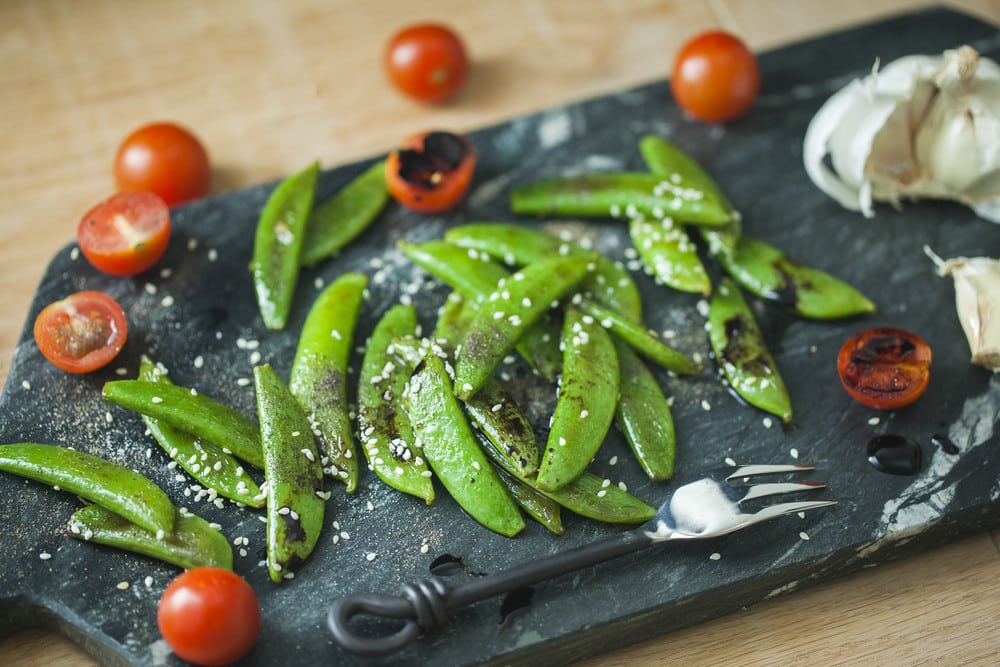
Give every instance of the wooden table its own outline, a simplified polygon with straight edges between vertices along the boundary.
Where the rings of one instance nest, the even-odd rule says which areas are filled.
[[[739,33],[754,49],[763,49],[922,5],[919,1],[811,0],[713,0],[705,2],[535,0],[395,2],[391,0],[337,1],[197,0],[98,2],[91,0],[6,0],[0,4],[0,276],[0,382],[5,380],[32,295],[50,257],[73,238],[80,213],[112,192],[111,161],[118,143],[130,129],[155,119],[172,119],[195,129],[210,149],[215,170],[213,192],[223,192],[283,176],[315,157],[327,167],[389,150],[403,135],[430,127],[472,129],[560,103],[615,91],[665,77],[681,41],[702,29],[720,27]],[[1000,532],[994,532],[795,594],[590,661],[587,665],[740,664],[994,664],[1000,652]],[[423,107],[401,97],[384,81],[380,52],[394,30],[405,23],[428,19],[447,20],[465,37],[475,65],[461,98],[443,107]],[[80,666],[97,664],[68,641],[40,629],[0,639],[0,665]],[[1000,2],[987,0],[948,3],[1000,24]]]

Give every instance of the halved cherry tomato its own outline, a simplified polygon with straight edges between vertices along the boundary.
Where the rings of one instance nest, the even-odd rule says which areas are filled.
[[[117,150],[112,170],[118,190],[144,190],[153,192],[160,196],[169,207],[204,196],[208,192],[211,179],[211,173],[208,153],[198,138],[187,129],[173,123],[161,122],[144,126],[129,134]]]
[[[33,330],[35,341],[40,351],[49,361],[62,370],[73,373],[85,373],[103,367],[115,358],[124,345],[127,337],[127,324],[125,315],[121,307],[112,297],[98,291],[81,291],[46,306],[36,318]]]
[[[435,131],[412,136],[405,140],[402,147],[389,155],[385,164],[386,183],[389,191],[396,201],[409,208],[424,213],[439,213],[454,207],[461,201],[470,184],[477,160],[477,153],[471,141],[463,135],[440,131]]]
[[[260,607],[255,593],[248,583],[238,575],[228,570],[211,567],[197,567],[189,570],[176,577],[165,590],[158,605],[157,620],[161,635],[177,656],[189,662],[205,666],[228,665],[248,653],[258,638],[260,623]]]
[[[846,341],[839,352],[837,364],[842,385],[853,398],[866,405],[877,409],[888,410],[899,408],[916,401],[925,390],[929,381],[932,356],[931,349],[923,339],[909,331],[892,327],[876,327],[859,332]]]
[[[169,211],[163,200],[151,192],[127,191],[115,195],[97,205],[85,214],[78,225],[77,238],[80,249],[94,267],[106,273],[123,276],[135,275],[152,267],[163,256],[168,244],[171,227]]]
[[[760,69],[756,57],[739,38],[722,31],[711,31],[699,35],[684,44],[674,62],[670,83],[673,94],[680,107],[698,120],[715,123],[732,121],[744,115],[756,100],[760,86]]]
[[[385,65],[390,78],[397,88],[410,97],[427,102],[441,102],[455,95],[467,79],[468,59],[462,42],[455,32],[441,24],[420,24],[407,27],[399,32],[390,40],[385,53]]]

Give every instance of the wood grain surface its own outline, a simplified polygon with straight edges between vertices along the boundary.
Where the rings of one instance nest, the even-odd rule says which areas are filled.
[[[714,0],[703,2],[640,0],[429,0],[425,2],[309,0],[171,0],[2,0],[0,7],[0,290],[0,384],[4,381],[36,286],[50,257],[73,239],[81,212],[112,192],[111,160],[126,132],[151,120],[170,119],[194,128],[208,146],[214,165],[213,193],[224,192],[283,176],[314,158],[329,166],[387,151],[405,134],[432,127],[468,130],[562,103],[617,91],[665,77],[680,43],[700,30],[719,27],[739,33],[754,49],[764,49],[926,5],[912,0],[800,0]],[[760,664],[993,665],[1000,654],[1000,533],[995,531],[755,606],[748,610],[587,661],[588,667],[655,665]],[[381,68],[382,48],[395,30],[410,21],[446,20],[465,37],[473,62],[472,76],[460,97],[446,106],[424,107],[401,97],[387,84]],[[0,666],[80,667],[97,664],[71,642],[39,628],[0,639]],[[966,0],[946,4],[1000,24],[1000,1]]]

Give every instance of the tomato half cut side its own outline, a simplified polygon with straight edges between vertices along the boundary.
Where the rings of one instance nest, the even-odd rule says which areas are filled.
[[[157,611],[157,621],[160,632],[166,642],[179,658],[198,665],[213,666],[227,665],[236,661],[250,651],[258,637],[260,625],[260,609],[256,594],[244,579],[231,571],[213,567],[195,567],[177,576],[167,587],[161,597]]]
[[[119,193],[100,203],[85,214],[78,225],[77,241],[83,254],[94,267],[105,273],[120,276],[131,276],[144,272],[156,264],[166,251],[170,237],[171,225],[169,210],[163,200],[152,192],[140,191],[127,191]]]
[[[723,31],[709,31],[695,37],[683,45],[675,59],[671,75],[670,84],[674,97],[681,108],[696,119],[706,122],[719,123],[733,121],[747,113],[758,96],[761,78],[759,64],[755,55],[739,38]]]
[[[163,199],[169,207],[205,196],[209,189],[211,178],[211,168],[208,154],[202,142],[188,129],[170,122],[157,122],[140,127],[128,135],[119,147],[114,158],[113,175],[118,190],[141,190],[154,192]]]
[[[477,159],[477,153],[471,141],[464,135],[441,131],[433,131],[412,136],[405,140],[401,148],[391,153],[386,160],[385,171],[387,188],[397,202],[413,210],[424,213],[439,213],[455,207],[463,198],[471,182]]]
[[[892,410],[911,404],[923,394],[929,382],[932,357],[931,349],[923,339],[908,331],[893,327],[876,327],[859,332],[847,340],[840,349],[837,362],[838,372],[843,386],[850,396],[867,406],[882,410]]]
[[[127,339],[127,320],[121,307],[112,297],[98,291],[82,291],[50,304],[43,309],[36,318],[33,330],[34,338],[41,353],[54,365],[62,370],[73,373],[88,373],[109,364],[120,352]]]

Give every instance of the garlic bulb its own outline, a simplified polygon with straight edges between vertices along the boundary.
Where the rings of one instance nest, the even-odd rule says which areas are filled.
[[[905,56],[880,69],[877,61],[870,76],[855,80],[833,95],[819,110],[810,123],[804,139],[803,158],[807,173],[817,186],[848,209],[860,211],[867,217],[874,217],[873,201],[882,201],[898,205],[902,199],[934,198],[955,200],[972,207],[980,217],[1000,223],[1000,64],[982,57],[968,45],[937,56]]]
[[[972,353],[971,362],[990,369],[995,372],[1000,371],[1000,260],[983,257],[966,258],[960,257],[944,261],[925,246],[924,251],[937,264],[939,276],[950,275],[954,280],[957,313]]]

